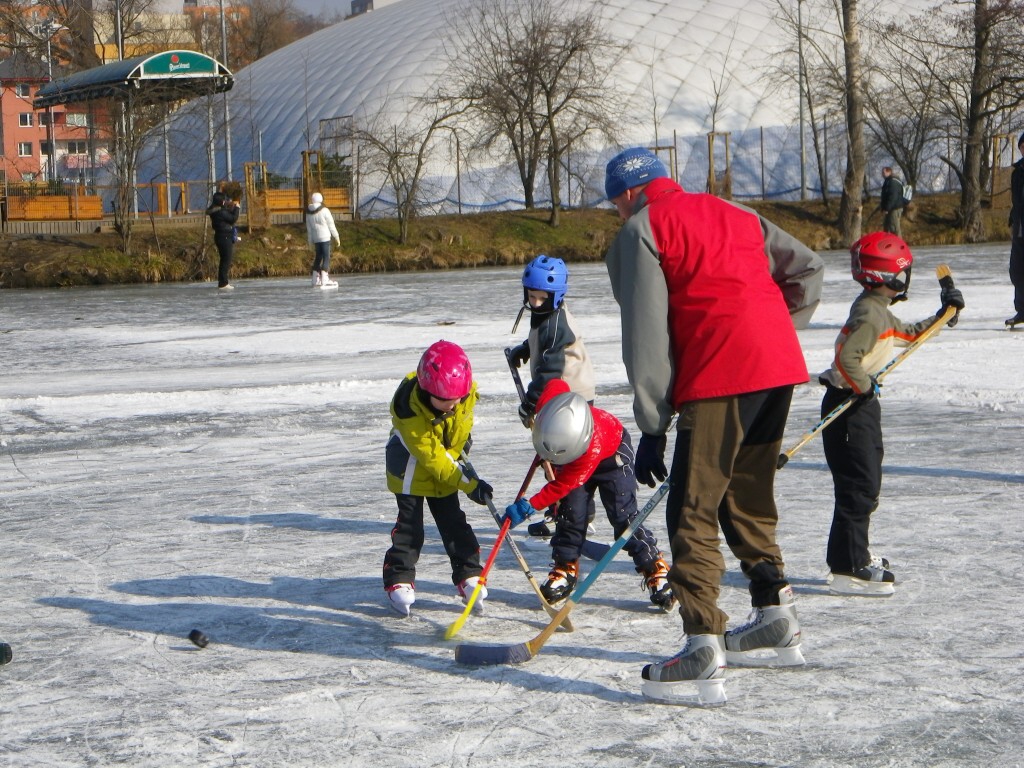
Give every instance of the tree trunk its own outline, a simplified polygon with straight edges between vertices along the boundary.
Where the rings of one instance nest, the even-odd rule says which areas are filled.
[[[984,242],[986,234],[981,210],[982,194],[982,157],[984,149],[985,113],[985,83],[991,72],[991,55],[989,43],[989,30],[986,18],[988,14],[988,0],[976,0],[974,11],[974,64],[972,73],[970,100],[968,108],[967,136],[965,143],[963,184],[961,193],[960,212],[965,243]]]
[[[846,71],[846,116],[848,137],[847,164],[839,210],[838,228],[846,244],[854,243],[862,234],[862,197],[864,185],[866,159],[864,139],[864,105],[857,0],[842,0],[844,38],[844,52]]]

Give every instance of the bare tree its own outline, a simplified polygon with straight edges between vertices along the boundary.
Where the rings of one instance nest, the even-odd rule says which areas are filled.
[[[452,19],[452,35],[446,42],[448,68],[439,98],[470,104],[470,113],[481,125],[477,148],[509,153],[518,168],[527,209],[535,206],[535,182],[541,162],[545,163],[552,206],[551,225],[559,224],[561,166],[570,148],[580,149],[592,133],[614,139],[617,108],[616,91],[607,84],[622,50],[604,30],[596,10],[575,8],[548,0],[470,0]]]
[[[404,245],[409,241],[410,225],[422,203],[421,192],[424,175],[437,131],[451,127],[462,110],[456,108],[448,111],[441,110],[435,101],[424,98],[419,103],[423,110],[411,110],[405,120],[394,120],[395,112],[386,102],[377,113],[354,125],[353,137],[359,148],[359,161],[361,170],[380,175],[395,197],[396,214],[399,224],[399,242]]]

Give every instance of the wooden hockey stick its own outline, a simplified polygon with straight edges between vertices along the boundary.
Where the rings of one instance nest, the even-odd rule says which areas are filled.
[[[512,356],[512,348],[505,348],[504,353],[516,387],[520,400],[521,404],[525,404],[527,399],[526,391],[517,367]],[[554,480],[554,472],[549,461],[544,461],[543,464],[546,481],[550,482]]]
[[[559,611],[547,601],[542,592],[539,584],[532,572],[528,563],[512,536],[505,536],[513,553],[545,611],[553,618]],[[540,462],[539,456],[535,456],[517,496],[517,500],[525,494]],[[487,506],[494,520],[500,527],[505,528],[501,516],[495,507],[492,499],[487,499]],[[568,632],[574,632],[574,627],[567,616],[560,624],[561,628]],[[461,629],[462,623],[453,630],[449,627],[450,634],[446,633],[446,639],[450,639]],[[489,562],[501,543],[500,532]],[[467,458],[463,457],[469,471],[474,471]],[[469,611],[465,610],[464,615],[468,617]]]
[[[457,662],[469,665],[519,664],[530,660],[536,655],[562,622],[579,602],[590,587],[669,491],[669,481],[665,481],[638,513],[583,582],[579,584],[552,620],[542,632],[533,639],[520,644],[492,646],[465,644],[461,644],[456,647],[455,657]]]
[[[936,333],[946,324],[955,325],[960,311],[953,307],[947,307],[941,316],[898,355],[891,360],[873,377],[879,382],[922,345],[925,341]],[[856,401],[857,395],[851,395],[827,414],[791,448],[780,455],[777,464],[777,469],[783,468],[794,454],[832,423]],[[949,265],[942,264],[937,267],[936,272],[942,287],[954,287]]]

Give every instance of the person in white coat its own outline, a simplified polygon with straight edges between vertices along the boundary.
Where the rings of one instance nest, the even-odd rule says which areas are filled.
[[[314,248],[315,252],[311,278],[312,286],[323,288],[336,288],[339,284],[330,278],[329,273],[332,239],[339,248],[341,243],[332,213],[323,203],[323,195],[317,192],[312,194],[307,208],[306,223],[308,241]]]

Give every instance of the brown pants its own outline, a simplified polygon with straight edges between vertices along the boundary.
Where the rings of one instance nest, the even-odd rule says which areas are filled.
[[[784,564],[775,536],[778,516],[774,500],[774,477],[793,390],[791,386],[740,395],[685,403],[679,414],[666,516],[673,560],[669,576],[687,634],[724,634],[728,617],[717,605],[725,563],[720,550],[719,525],[729,546],[750,581],[751,605],[761,607],[778,603],[778,591],[787,584],[783,576]]]

